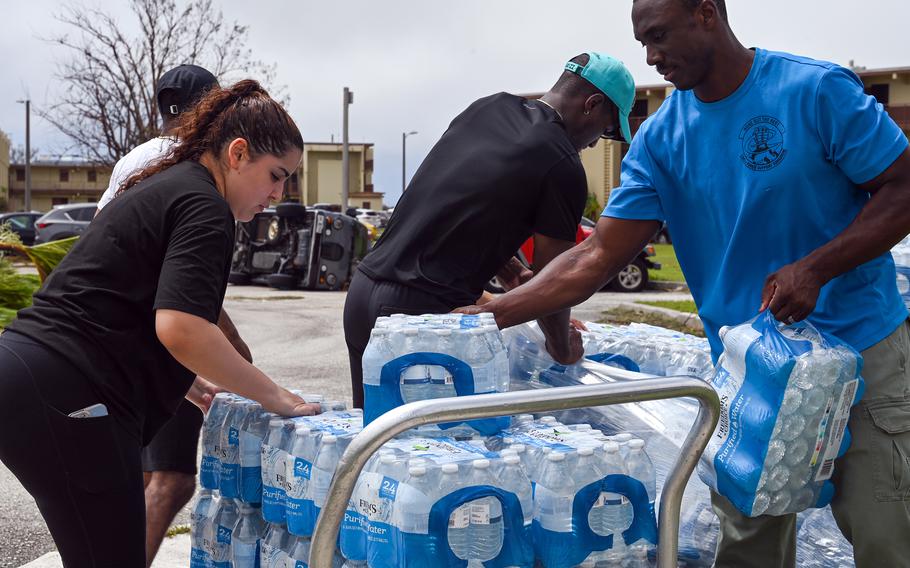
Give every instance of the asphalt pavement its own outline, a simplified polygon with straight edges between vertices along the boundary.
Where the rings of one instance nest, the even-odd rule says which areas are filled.
[[[278,383],[286,387],[321,393],[333,399],[350,400],[349,366],[342,325],[342,310],[346,294],[342,292],[279,291],[262,287],[231,286],[227,290],[225,308],[252,351],[255,364]],[[9,471],[0,465],[0,568],[20,567],[54,550],[53,542],[33,500]],[[599,293],[573,311],[573,316],[581,320],[596,320],[604,310],[618,303],[642,300],[688,300],[692,297],[687,293],[653,291],[637,294],[629,294],[606,292]],[[170,549],[185,547],[186,538],[181,538],[171,543]],[[176,520],[176,524],[188,523],[188,511],[184,510]],[[51,555],[42,559],[41,566],[57,566]]]

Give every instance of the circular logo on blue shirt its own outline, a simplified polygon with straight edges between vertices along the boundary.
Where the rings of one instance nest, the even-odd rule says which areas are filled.
[[[742,146],[742,153],[740,157],[747,167],[755,171],[766,171],[774,168],[783,160],[787,153],[784,135],[786,130],[783,125],[778,119],[768,116],[758,116],[748,121],[742,128],[739,136]]]

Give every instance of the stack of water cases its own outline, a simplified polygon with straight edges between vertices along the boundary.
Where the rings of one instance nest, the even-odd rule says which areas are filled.
[[[635,323],[625,326],[618,326],[585,322],[588,331],[582,333],[584,352],[587,359],[636,372],[660,376],[689,375],[707,379],[712,375],[713,367],[709,345],[706,339],[651,325]],[[584,371],[576,366],[568,367],[556,364],[545,350],[542,334],[535,324],[508,329],[505,333],[509,349],[510,367],[513,379],[524,380],[541,380],[545,382],[557,382],[567,374],[573,376],[583,375]]]
[[[508,356],[503,339],[491,314],[469,315],[451,314],[412,316],[398,315],[378,318],[363,356],[363,366],[366,424],[389,410],[409,402],[436,398],[502,392],[509,389],[509,371]],[[470,421],[464,424],[441,424],[441,429],[469,426],[484,435],[493,435],[509,425],[508,416]]]
[[[847,426],[851,407],[859,401],[863,388],[860,372],[863,360],[852,348],[832,337],[822,334],[806,321],[785,327],[767,312],[740,326],[721,328],[720,335],[725,349],[712,380],[721,400],[721,417],[717,430],[710,440],[699,470],[701,477],[746,515],[779,515],[827,505],[832,500],[834,488],[831,482],[835,459],[845,452],[851,440]]]
[[[291,432],[305,427],[317,433],[316,438],[335,438],[341,448],[361,428],[362,419],[358,411],[347,412],[342,401],[325,401],[322,396],[298,393],[307,401],[320,403],[323,413],[318,416],[286,419],[264,411],[258,403],[229,393],[221,393],[216,396],[204,423],[202,434],[203,454],[200,470],[200,493],[191,511],[191,567],[196,568],[251,568],[260,566],[282,568],[305,566],[309,552],[309,541],[306,537],[293,535],[287,531],[287,518],[297,519],[298,507],[289,513],[285,510],[288,502],[297,505],[303,471],[327,490],[324,471],[312,467],[302,468],[292,459]],[[314,503],[324,503],[325,491],[320,495],[314,486],[312,494],[299,494]],[[329,482],[338,459],[332,456],[333,464],[328,476]],[[326,444],[316,443],[316,453],[322,452]],[[310,514],[318,514],[318,508],[303,508]],[[310,458],[318,462],[318,454]],[[303,524],[312,524],[308,518]]]
[[[385,444],[369,461],[357,482],[340,530],[335,564],[352,568],[384,568],[440,566],[532,567],[536,562],[548,568],[591,567],[597,562],[646,567],[649,547],[656,539],[654,469],[641,441],[626,433],[610,437],[586,424],[564,425],[552,417],[521,416],[496,436],[482,437],[475,433],[458,440],[442,435],[439,430],[413,430]],[[197,568],[300,568],[308,565],[312,533],[342,454],[363,425],[360,412],[341,410],[340,403],[324,402],[322,415],[289,419],[263,412],[260,405],[230,394],[217,395],[203,429],[205,471],[201,476],[202,490],[192,510],[192,567]],[[307,400],[318,401],[319,396],[303,395]]]
[[[906,306],[910,309],[910,237],[907,237],[892,249],[891,253],[895,264],[897,279],[897,286]]]

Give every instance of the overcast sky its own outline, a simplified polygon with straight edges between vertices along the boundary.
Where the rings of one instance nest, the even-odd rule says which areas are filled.
[[[419,0],[352,0],[345,2],[301,0],[220,0],[225,19],[250,25],[248,45],[259,60],[277,63],[278,83],[287,85],[291,100],[290,110],[307,141],[341,140],[341,89],[348,85],[356,95],[351,111],[350,140],[375,143],[375,190],[385,192],[386,204],[394,204],[401,192],[401,131],[419,131],[408,139],[408,173],[409,177],[455,115],[477,98],[499,91],[520,93],[546,90],[559,74],[565,60],[583,51],[604,51],[626,62],[639,84],[659,83],[662,79],[644,63],[644,51],[631,35],[630,0]],[[765,0],[758,2],[727,0],[731,24],[743,44],[801,54],[846,65],[851,59],[867,67],[910,66],[907,38],[910,4],[904,0]],[[24,145],[24,107],[14,101],[28,95],[36,106],[48,105],[62,86],[53,76],[60,50],[41,40],[60,28],[52,19],[60,0],[8,1],[4,7],[6,24],[0,37],[0,128],[11,136],[13,146]],[[69,143],[49,125],[33,115],[32,144],[45,152],[62,152]],[[126,0],[90,1],[112,13],[130,27],[131,18]]]

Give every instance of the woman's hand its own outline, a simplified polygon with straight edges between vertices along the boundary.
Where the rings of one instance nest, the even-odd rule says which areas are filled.
[[[308,403],[301,397],[292,393],[286,389],[282,389],[282,392],[275,404],[263,405],[263,409],[285,417],[308,416],[319,414],[321,411],[321,406],[317,403]]]
[[[188,400],[198,407],[204,414],[207,414],[215,395],[221,392],[228,392],[223,389],[206,380],[201,377],[197,376],[185,397]]]

